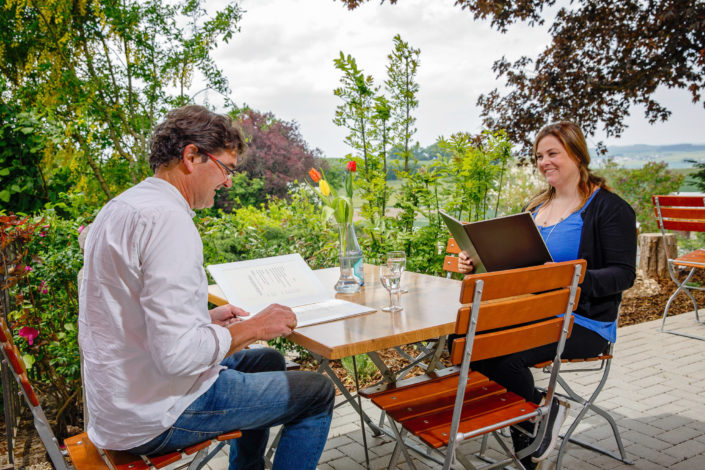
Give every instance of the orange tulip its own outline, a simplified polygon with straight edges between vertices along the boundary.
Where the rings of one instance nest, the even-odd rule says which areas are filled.
[[[314,183],[319,182],[320,179],[321,181],[322,176],[320,172],[314,168],[311,168],[308,173]]]

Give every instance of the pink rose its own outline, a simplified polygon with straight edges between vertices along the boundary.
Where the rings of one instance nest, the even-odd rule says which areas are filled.
[[[78,229],[78,233],[81,234],[85,227],[84,226],[84,225],[81,225]]]

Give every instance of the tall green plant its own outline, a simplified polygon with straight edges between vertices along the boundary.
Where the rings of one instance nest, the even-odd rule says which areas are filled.
[[[389,97],[392,113],[393,142],[400,150],[404,171],[409,172],[409,160],[413,157],[412,142],[413,137],[416,132],[415,124],[416,119],[411,112],[420,105],[418,99],[419,86],[415,79],[419,63],[420,49],[414,49],[397,34],[393,39],[394,45],[393,51],[388,55],[387,76],[385,83],[385,89]]]
[[[451,157],[441,158],[436,163],[446,183],[444,187],[445,208],[455,214],[457,218],[473,221],[482,220],[498,212],[507,165],[511,157],[511,145],[504,133],[485,133],[476,138],[467,133],[455,133],[448,139],[441,138],[438,142],[439,146],[450,153]]]

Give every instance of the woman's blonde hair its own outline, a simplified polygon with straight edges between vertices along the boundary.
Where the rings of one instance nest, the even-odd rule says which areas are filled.
[[[577,163],[580,176],[578,184],[578,189],[581,196],[580,208],[587,202],[595,187],[598,187],[609,190],[603,178],[592,173],[589,168],[590,158],[585,138],[580,128],[571,122],[562,121],[547,125],[541,129],[534,140],[532,161],[537,164],[537,146],[544,137],[553,136],[559,140],[570,157]],[[540,205],[552,200],[555,196],[555,189],[549,184],[547,188],[533,197],[525,210],[531,211]]]

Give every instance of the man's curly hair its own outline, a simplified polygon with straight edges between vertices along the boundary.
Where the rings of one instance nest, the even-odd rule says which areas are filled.
[[[166,166],[173,162],[181,159],[184,148],[190,144],[195,145],[202,154],[204,161],[208,158],[205,153],[213,153],[223,150],[234,151],[238,157],[238,164],[243,161],[247,147],[242,132],[230,117],[215,113],[202,106],[196,105],[188,105],[171,111],[167,114],[166,119],[155,127],[151,135],[149,164],[154,173],[160,166]]]

